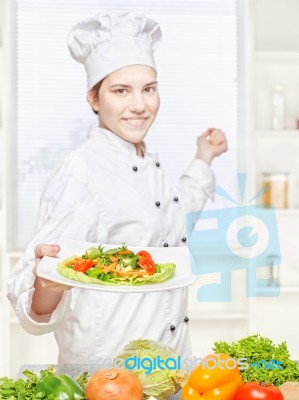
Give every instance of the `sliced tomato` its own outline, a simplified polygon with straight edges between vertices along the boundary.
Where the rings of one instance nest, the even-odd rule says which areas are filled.
[[[93,267],[94,263],[93,260],[89,259],[84,260],[76,261],[76,262],[73,267],[73,271],[74,270],[78,272],[82,272],[85,273],[89,268]]]
[[[146,251],[142,250],[135,254],[139,257],[137,264],[149,274],[154,274],[156,269],[155,264],[150,254]]]
[[[143,269],[149,274],[151,275],[154,274],[156,269],[154,261],[151,259],[141,257],[138,262],[138,265]]]
[[[135,254],[138,256],[142,258],[151,259],[152,259],[151,255],[147,251],[141,250],[143,251],[139,251],[139,252]]]

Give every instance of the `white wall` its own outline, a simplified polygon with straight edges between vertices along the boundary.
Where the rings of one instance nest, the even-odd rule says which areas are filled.
[[[299,10],[299,0],[251,0],[253,8],[255,31],[255,44],[256,50],[261,51],[265,50],[270,51],[299,51],[299,26],[298,22]]]
[[[299,26],[298,22],[299,10],[299,0],[249,0],[252,7],[254,27],[254,44],[257,51],[299,52]],[[253,305],[253,316],[256,319],[252,325],[259,333],[264,334],[276,340],[287,340],[290,344],[291,353],[295,356],[299,355],[296,345],[297,338],[299,334],[296,330],[299,326],[293,323],[296,313],[299,297],[298,292],[290,293],[285,293],[280,300],[262,300]],[[38,338],[30,337],[19,329],[12,319],[11,344],[16,349],[10,353],[11,368],[8,372],[0,356],[0,370],[15,375],[20,364],[28,362],[42,362],[46,360],[52,360],[56,359],[55,348],[52,338],[42,337]],[[240,317],[229,320],[222,319],[219,325],[216,318],[212,321],[208,318],[192,324],[192,333],[194,344],[199,343],[197,349],[205,351],[200,345],[203,335],[205,335],[205,342],[210,344],[209,332],[216,331],[215,338],[221,339],[223,332],[233,327],[232,338],[236,335],[242,335],[247,331],[246,306],[244,302],[245,312]],[[255,101],[259,104],[258,111],[263,121],[269,117],[268,105],[256,87],[253,92]],[[0,0],[0,45],[1,43],[5,2],[12,0]],[[229,306],[219,307],[219,312],[212,307],[218,317],[223,313],[229,313]],[[283,243],[285,252],[289,254],[294,251],[288,249],[288,242],[285,238],[286,233],[283,233],[284,237]],[[293,69],[288,78],[296,81],[299,69]],[[260,157],[279,157],[279,153],[275,155],[263,152]],[[22,352],[22,342],[26,340],[27,352]],[[299,276],[299,263],[298,270],[294,269],[293,273]],[[2,327],[2,311],[0,307],[0,322]],[[0,235],[0,253],[2,248],[1,233]],[[283,227],[280,233],[288,231]],[[0,270],[8,266],[0,265]],[[0,331],[0,343],[3,339]],[[291,218],[295,227],[294,218]],[[298,119],[299,117],[299,104],[298,106]],[[233,312],[235,304],[232,304]],[[39,349],[44,349],[41,353]],[[1,307],[2,303],[0,298]]]

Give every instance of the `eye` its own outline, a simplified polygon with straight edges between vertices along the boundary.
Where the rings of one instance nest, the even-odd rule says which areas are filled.
[[[127,90],[123,88],[118,88],[120,89],[116,89],[115,92],[116,93],[122,95],[126,93],[127,91]]]
[[[152,93],[156,91],[156,87],[147,87],[146,89],[145,87],[145,91],[148,93]]]

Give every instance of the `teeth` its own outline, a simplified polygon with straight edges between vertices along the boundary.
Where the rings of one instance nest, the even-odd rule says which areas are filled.
[[[145,120],[144,118],[140,119],[127,119],[128,122],[132,125],[136,126],[140,126],[144,124]]]

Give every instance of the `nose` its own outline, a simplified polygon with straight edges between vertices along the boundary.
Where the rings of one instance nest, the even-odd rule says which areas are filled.
[[[129,104],[129,109],[131,112],[140,113],[144,112],[145,108],[145,102],[143,97],[142,94],[134,94],[131,99],[130,106]]]

